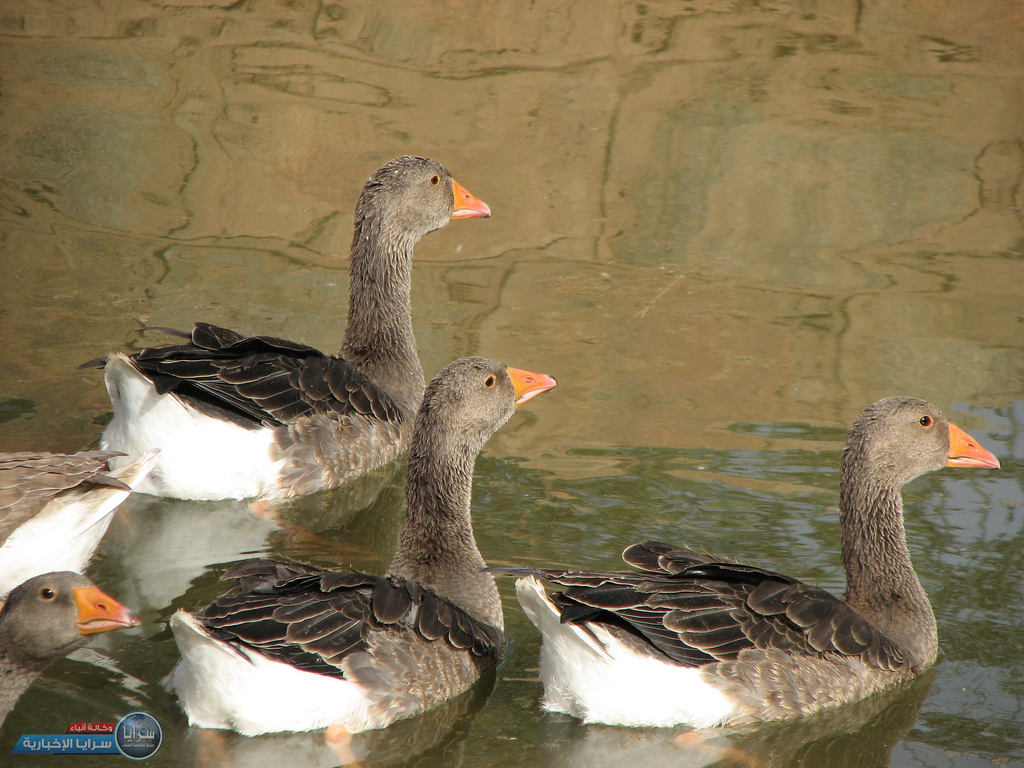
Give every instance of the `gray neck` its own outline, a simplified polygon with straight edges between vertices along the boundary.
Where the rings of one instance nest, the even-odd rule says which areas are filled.
[[[46,663],[33,663],[27,664],[22,660],[12,659],[8,650],[0,649],[0,726],[20,697],[30,686],[46,666]]]
[[[367,216],[357,220],[352,244],[348,320],[341,352],[344,358],[391,395],[402,409],[411,415],[416,413],[423,395],[424,383],[421,365],[417,354],[411,316],[411,283],[414,240],[392,234],[380,226],[380,218]]]
[[[479,620],[503,630],[503,620],[500,597],[493,576],[481,572],[486,564],[476,545],[472,527],[471,512],[472,475],[476,456],[480,447],[466,445],[464,435],[449,441],[443,431],[418,426],[410,450],[407,485],[407,513],[399,544],[388,573],[415,581],[460,607]],[[430,441],[418,439],[426,433],[434,435]],[[421,412],[420,418],[429,421],[432,414]]]
[[[843,459],[840,505],[843,559],[848,579],[847,603],[913,655],[916,667],[924,667],[934,661],[938,647],[935,618],[928,598],[913,568],[907,543],[902,512],[901,484],[895,480],[887,482],[872,477],[862,456],[848,450]]]

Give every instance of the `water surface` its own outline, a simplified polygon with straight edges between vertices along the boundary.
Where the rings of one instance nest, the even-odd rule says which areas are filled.
[[[185,327],[199,319],[337,350],[344,326],[351,211],[362,182],[381,163],[403,152],[436,157],[495,211],[492,219],[457,222],[419,243],[414,279],[415,330],[427,375],[464,354],[481,354],[558,377],[558,389],[531,403],[492,439],[477,466],[474,508],[481,550],[490,562],[616,569],[623,546],[646,537],[691,544],[843,590],[836,515],[839,453],[848,423],[870,401],[899,392],[933,400],[1001,458],[1001,472],[946,470],[906,487],[908,537],[917,568],[935,606],[943,652],[936,670],[910,689],[817,719],[677,744],[677,731],[590,727],[538,710],[537,637],[504,582],[508,636],[506,662],[475,694],[425,718],[357,738],[353,748],[364,765],[908,765],[933,766],[1024,765],[1024,254],[1021,204],[1024,173],[1024,10],[1012,0],[967,3],[737,2],[317,3],[148,2],[120,0],[96,6],[11,0],[0,13],[0,328],[6,353],[0,375],[0,450],[76,451],[94,444],[110,409],[99,374],[76,366],[108,352],[163,342],[146,325]],[[200,504],[133,497],[116,521],[88,573],[143,614],[142,630],[106,636],[52,669],[27,693],[0,733],[0,753],[22,733],[59,732],[70,721],[103,721],[141,707],[163,722],[168,741],[152,765],[333,765],[318,733],[253,739],[192,729],[159,683],[177,658],[165,617],[220,594],[219,573],[253,552],[378,571],[389,561],[402,516],[402,466],[346,489],[305,499],[258,518],[244,502]],[[31,757],[34,767],[68,759]]]

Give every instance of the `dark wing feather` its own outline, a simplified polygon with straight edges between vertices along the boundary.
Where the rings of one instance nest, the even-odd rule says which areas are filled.
[[[254,559],[232,567],[222,578],[236,581],[238,590],[219,598],[195,615],[212,636],[237,647],[255,650],[270,658],[290,664],[302,670],[343,677],[342,664],[348,655],[369,649],[371,632],[399,632],[404,642],[443,643],[482,659],[496,657],[502,641],[501,631],[476,620],[457,607],[415,583],[396,578],[330,571],[298,563]]]
[[[159,393],[173,392],[204,410],[248,427],[283,425],[305,416],[321,415],[333,418],[361,415],[396,424],[402,423],[406,418],[391,397],[345,360],[296,342],[269,336],[244,336],[234,331],[204,323],[196,323],[190,343],[147,349],[131,357],[134,363],[153,383]]]
[[[63,492],[82,486],[109,486],[124,489],[130,489],[121,480],[109,475],[108,458],[122,453],[105,451],[92,451],[69,455],[34,452],[0,453],[0,546],[21,525],[42,511],[50,501]]]
[[[715,561],[719,558],[688,549],[653,541],[647,541],[626,547],[622,554],[623,560],[637,569],[653,573],[671,574],[692,566]]]
[[[622,556],[640,572],[614,573],[590,573],[552,570],[495,568],[490,571],[519,576],[532,575],[565,588],[551,597],[564,622],[584,626],[591,621],[627,633],[647,644],[649,652],[657,652],[683,666],[697,666],[712,662],[735,660],[744,649],[776,649],[792,654],[819,657],[832,654],[858,658],[871,668],[897,670],[907,662],[903,649],[840,599],[821,589],[765,569],[725,561],[710,555],[657,542],[645,542],[629,547]]]

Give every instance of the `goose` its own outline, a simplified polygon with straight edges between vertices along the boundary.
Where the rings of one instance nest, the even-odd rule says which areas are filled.
[[[114,470],[110,469],[109,462],[118,455],[111,452],[89,451],[70,455],[41,452],[0,453],[0,597],[28,578],[51,571],[83,571],[107,529],[116,509],[143,480],[156,462],[156,451],[151,452]]]
[[[901,487],[915,477],[944,467],[999,468],[999,461],[927,401],[892,396],[868,406],[854,421],[843,452],[840,486],[840,526],[848,590],[842,598],[783,574],[729,561],[683,547],[648,541],[629,546],[621,556],[636,572],[600,573],[524,568],[494,568],[489,571],[515,575],[517,599],[542,636],[540,666],[546,710],[566,713],[589,723],[631,726],[668,726],[683,724],[698,728],[759,722],[802,715],[855,701],[913,679],[936,661],[938,645],[935,615],[910,561],[903,520]],[[544,582],[563,588],[548,595]]]
[[[467,690],[499,658],[504,626],[500,595],[474,540],[470,509],[474,460],[488,438],[511,417],[517,407],[556,386],[554,379],[475,356],[451,362],[428,385],[416,421],[408,458],[407,513],[396,554],[385,576],[340,572],[293,562],[250,560],[231,567],[222,578],[236,582],[236,589],[194,614],[179,609],[169,621],[182,658],[165,681],[176,695],[193,726],[235,730],[246,735],[327,728],[351,733],[378,728],[431,709]]]
[[[0,725],[20,697],[47,665],[90,642],[95,634],[111,630],[139,626],[140,620],[133,612],[99,589],[92,581],[78,573],[63,571],[34,576],[12,589],[0,612]]]
[[[440,163],[421,157],[403,156],[389,162],[368,177],[356,206],[352,244],[348,320],[340,355],[332,356],[300,343],[267,336],[250,336],[200,321],[190,334],[165,328],[157,329],[188,340],[183,344],[147,349],[131,356],[116,353],[82,366],[105,367],[104,380],[114,413],[101,438],[100,448],[137,456],[154,447],[162,451],[157,465],[140,490],[154,495],[187,499],[284,498],[328,489],[393,461],[407,446],[425,384],[411,324],[411,286],[413,247],[420,238],[456,219],[491,216],[489,207],[460,186]]]

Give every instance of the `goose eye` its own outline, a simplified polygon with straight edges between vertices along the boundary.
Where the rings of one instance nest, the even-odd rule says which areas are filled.
[[[919,420],[919,422],[924,428],[930,427],[933,423],[933,418],[927,415],[923,415]]]
[[[489,388],[494,386],[496,379],[493,375],[488,377],[485,381],[485,386]]]
[[[436,174],[431,177],[430,182],[432,186],[436,186],[440,183],[440,179],[439,175]]]
[[[43,599],[48,601],[54,599],[55,595],[54,591],[49,588],[45,587],[40,590],[40,595]]]

